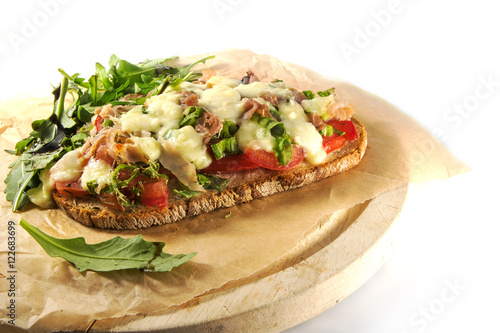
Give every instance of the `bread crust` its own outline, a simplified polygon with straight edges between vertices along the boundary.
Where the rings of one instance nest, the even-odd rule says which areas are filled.
[[[73,197],[53,192],[53,196],[57,206],[73,219],[87,226],[105,229],[137,229],[177,222],[184,218],[209,212],[221,208],[225,208],[307,185],[348,170],[359,164],[366,150],[367,144],[367,135],[363,125],[352,117],[358,133],[358,139],[347,143],[340,149],[330,153],[326,161],[318,165],[310,165],[305,162],[293,169],[284,171],[276,171],[259,168],[247,171],[229,174],[221,173],[217,175],[228,179],[228,185],[220,192],[214,190],[208,191],[189,199],[181,197],[175,194],[171,194],[166,207],[160,209],[141,205],[136,207],[126,208],[125,211],[111,210],[107,208],[97,199],[93,197]]]

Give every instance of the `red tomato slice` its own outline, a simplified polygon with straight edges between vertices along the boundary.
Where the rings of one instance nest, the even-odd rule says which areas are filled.
[[[147,206],[154,207],[162,208],[166,206],[168,198],[169,192],[168,194],[167,182],[164,180],[157,180],[159,181],[143,183],[143,189],[141,203]]]
[[[292,145],[293,149],[293,153],[292,158],[289,164],[285,166],[284,165],[280,165],[274,153],[268,152],[264,150],[251,148],[246,149],[245,154],[251,161],[259,166],[267,169],[278,170],[286,170],[291,169],[297,166],[305,157],[306,153],[304,149],[296,145]]]
[[[358,134],[355,126],[351,120],[341,121],[337,119],[333,118],[325,122],[329,125],[336,129],[346,133],[343,136],[346,140],[351,141],[355,140],[358,138]]]
[[[323,136],[323,146],[327,154],[342,147],[346,141],[352,141],[357,139],[358,135],[354,124],[349,120],[345,121],[341,121],[337,119],[330,119],[325,123],[336,129],[345,133],[344,135],[340,136],[335,133],[330,136]]]
[[[200,170],[200,172],[205,173],[228,172],[237,172],[255,169],[260,167],[254,163],[244,154],[237,154],[235,155],[228,155],[218,160],[213,157],[212,162],[207,168]]]
[[[64,195],[79,197],[87,195],[89,195],[89,192],[87,190],[83,189],[79,180],[71,182],[55,182],[55,188],[59,194]]]
[[[335,133],[333,135],[329,136],[323,136],[323,145],[324,149],[327,154],[344,146],[346,139],[344,136],[340,136]]]

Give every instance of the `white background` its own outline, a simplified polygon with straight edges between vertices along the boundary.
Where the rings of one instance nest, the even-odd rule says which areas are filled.
[[[330,310],[294,328],[290,332],[487,332],[496,330],[499,310],[498,236],[500,220],[496,211],[499,195],[497,128],[500,99],[500,19],[494,2],[486,0],[466,1],[395,0],[357,1],[253,1],[231,0],[181,1],[23,1],[3,1],[0,7],[0,100],[60,82],[59,67],[70,73],[92,74],[95,62],[106,63],[112,53],[132,62],[177,54],[181,56],[221,50],[231,47],[250,49],[308,67],[327,76],[342,78],[384,98],[415,118],[472,168],[472,172],[449,180],[413,185],[400,219],[401,237],[383,267],[360,289]]]

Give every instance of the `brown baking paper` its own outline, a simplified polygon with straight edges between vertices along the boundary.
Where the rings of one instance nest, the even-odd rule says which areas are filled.
[[[336,96],[350,103],[356,108],[356,117],[366,126],[369,147],[360,165],[350,171],[302,188],[227,209],[223,209],[197,217],[186,219],[174,224],[133,231],[113,231],[88,228],[72,220],[56,209],[43,210],[32,207],[21,213],[13,213],[3,193],[6,184],[1,183],[0,208],[1,219],[0,236],[0,289],[1,298],[0,319],[3,323],[10,321],[8,305],[12,298],[8,295],[12,280],[10,271],[15,271],[15,325],[33,331],[51,331],[84,329],[95,320],[139,314],[150,314],[190,301],[195,297],[224,286],[233,286],[270,274],[284,256],[296,253],[308,243],[303,240],[312,233],[321,231],[318,226],[323,216],[356,205],[403,184],[449,177],[469,169],[459,161],[438,141],[412,119],[381,98],[345,82],[328,79],[305,68],[265,55],[258,55],[246,50],[228,50],[215,53],[216,57],[204,66],[216,69],[220,75],[241,78],[249,68],[263,81],[269,82],[278,78],[302,90],[321,91],[335,86]],[[167,273],[144,273],[132,270],[103,273],[89,271],[81,273],[63,259],[50,257],[19,225],[21,217],[54,237],[69,238],[83,236],[88,243],[100,242],[118,235],[128,238],[141,233],[146,240],[167,242],[164,251],[172,254],[198,252],[197,256],[186,264]],[[0,104],[0,143],[2,163],[0,170],[0,179],[5,179],[12,156],[3,153],[3,149],[13,149],[15,142],[29,134],[31,120],[47,117],[52,111],[51,90],[46,90],[6,101]],[[16,254],[14,268],[8,266],[7,223],[10,219],[16,223]],[[181,58],[178,62],[189,63],[205,55]]]

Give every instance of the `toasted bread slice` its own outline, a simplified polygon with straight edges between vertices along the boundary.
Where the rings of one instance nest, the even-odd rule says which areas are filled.
[[[228,179],[228,185],[220,192],[215,190],[207,191],[197,196],[187,199],[174,194],[170,195],[167,206],[162,209],[144,206],[130,207],[123,211],[109,209],[94,197],[73,197],[60,194],[54,191],[53,196],[59,208],[75,220],[87,226],[108,229],[136,229],[176,222],[186,217],[194,216],[212,211],[216,209],[229,207],[285,191],[301,187],[345,171],[358,165],[366,151],[367,143],[367,134],[362,124],[353,118],[358,134],[358,140],[347,142],[341,149],[331,152],[324,163],[317,165],[311,165],[303,162],[295,168],[284,171],[276,171],[260,168],[242,172],[217,174],[222,177]]]

